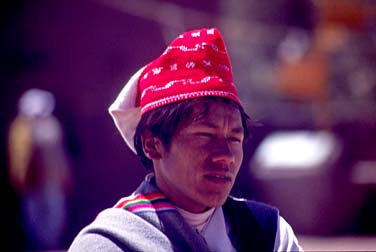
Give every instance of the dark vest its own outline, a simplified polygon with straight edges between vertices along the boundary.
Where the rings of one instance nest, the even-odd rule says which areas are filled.
[[[248,200],[247,201],[239,200],[229,197],[223,207],[224,213],[231,226],[230,238],[234,247],[235,247],[238,252],[247,252],[251,251],[264,252],[272,252],[274,247],[279,215],[278,209],[262,203]]]

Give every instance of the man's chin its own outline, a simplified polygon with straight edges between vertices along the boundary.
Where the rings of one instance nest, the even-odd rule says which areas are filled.
[[[209,208],[218,207],[222,206],[226,201],[228,196],[228,194],[225,196],[219,197],[207,203],[209,204],[207,205]]]

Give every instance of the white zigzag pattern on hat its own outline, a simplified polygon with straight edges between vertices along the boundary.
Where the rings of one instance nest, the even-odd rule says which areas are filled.
[[[207,96],[228,97],[233,97],[233,98],[237,99],[236,95],[232,94],[234,93],[218,90],[206,90],[202,91],[195,91],[187,93],[179,94],[163,98],[153,102],[146,104],[141,110],[141,114],[145,112],[146,111],[153,109],[157,107],[166,105],[175,102],[187,99],[202,97]]]
[[[220,78],[217,76],[207,76],[202,79],[198,81],[192,81],[192,79],[188,79],[174,80],[169,82],[163,86],[162,87],[158,87],[155,85],[150,86],[144,89],[141,95],[141,99],[142,98],[145,96],[146,92],[153,91],[151,92],[156,92],[164,90],[170,88],[174,85],[179,83],[184,85],[187,84],[195,85],[196,84],[201,84],[206,83],[213,79],[217,79],[220,82],[226,82],[221,78]],[[230,85],[234,86],[234,83],[232,82],[231,81]]]
[[[164,52],[163,51],[163,55],[167,54],[170,50],[177,49],[183,52],[190,52],[197,51],[203,48],[208,46],[210,47],[216,52],[223,54],[227,54],[228,53],[224,50],[219,50],[219,49],[216,44],[211,44],[204,42],[200,44],[196,44],[196,46],[192,48],[192,47],[190,48],[186,46],[180,45],[182,46],[168,46]]]

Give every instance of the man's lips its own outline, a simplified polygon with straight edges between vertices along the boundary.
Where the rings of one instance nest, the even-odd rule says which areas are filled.
[[[232,174],[226,173],[208,173],[204,175],[204,178],[213,182],[218,183],[231,183],[233,181],[233,177]]]

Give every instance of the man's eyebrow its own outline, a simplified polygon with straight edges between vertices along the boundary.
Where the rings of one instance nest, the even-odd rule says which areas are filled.
[[[219,126],[214,123],[210,121],[204,120],[201,121],[196,121],[194,124],[194,125],[199,127],[201,126],[210,128],[215,129],[219,128],[217,127]],[[244,133],[244,129],[243,126],[239,126],[241,127],[236,127],[231,129],[231,132],[238,133]]]
[[[244,133],[244,128],[242,127],[235,127],[237,128],[233,128],[232,131],[232,132],[237,133]]]

